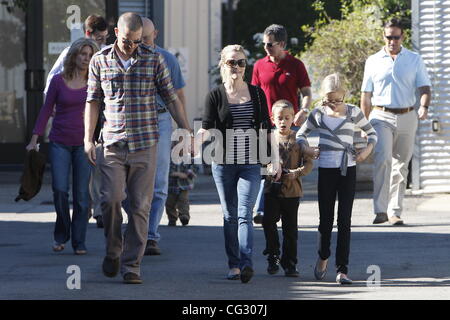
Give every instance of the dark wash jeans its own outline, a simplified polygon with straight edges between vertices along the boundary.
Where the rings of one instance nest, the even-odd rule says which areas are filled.
[[[348,167],[346,176],[342,176],[339,168],[319,168],[318,185],[318,197],[320,217],[319,232],[319,239],[320,245],[318,253],[321,259],[326,260],[330,255],[330,248],[331,236],[333,227],[336,196],[338,197],[338,202],[337,223],[338,229],[336,253],[336,264],[337,272],[348,273],[349,254],[350,250],[351,219],[354,196],[355,196],[356,170],[356,166]]]
[[[55,242],[62,244],[67,242],[71,237],[73,250],[86,250],[85,241],[88,222],[89,196],[89,183],[91,167],[84,152],[84,146],[66,146],[62,144],[51,142],[49,152],[50,156],[52,179],[52,185],[55,209],[57,216],[54,232],[54,238]],[[71,174],[72,176],[73,211],[72,220],[70,215],[69,194]]]

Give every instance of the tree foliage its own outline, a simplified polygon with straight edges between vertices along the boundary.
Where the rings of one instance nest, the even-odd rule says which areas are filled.
[[[361,83],[362,83],[365,62],[368,56],[380,50],[384,43],[382,37],[383,32],[382,25],[385,20],[394,16],[402,20],[405,26],[408,39],[410,24],[410,16],[409,1],[377,0],[345,0],[342,5],[342,19],[333,19],[329,17],[324,9],[322,1],[315,1],[314,6],[319,13],[319,17],[312,26],[306,25],[301,28],[312,38],[312,43],[306,46],[304,51],[297,53],[298,57],[303,60],[313,81],[314,90],[320,86],[320,82],[326,75],[337,72],[343,75],[349,93],[348,101],[357,105],[359,104]],[[404,44],[408,45],[408,40]]]

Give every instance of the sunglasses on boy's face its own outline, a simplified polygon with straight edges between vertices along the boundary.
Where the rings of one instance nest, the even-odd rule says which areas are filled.
[[[386,36],[384,37],[388,40],[400,40],[401,38],[401,36]]]
[[[245,67],[247,62],[246,63],[246,59],[242,59],[236,60],[231,59],[226,61],[225,64],[231,67],[235,67],[237,66],[241,67]]]

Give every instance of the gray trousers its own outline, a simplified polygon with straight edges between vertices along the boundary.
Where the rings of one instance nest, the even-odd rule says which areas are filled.
[[[121,147],[115,145],[104,148],[103,157],[100,164],[102,174],[101,193],[101,203],[106,241],[106,256],[112,259],[120,258],[122,275],[129,272],[140,275],[140,266],[144,253],[147,240],[149,214],[153,193],[156,162],[156,145],[146,150],[130,153],[127,146]],[[128,196],[129,201],[128,222],[126,229],[122,238],[122,201]]]
[[[400,217],[402,212],[402,205],[407,182],[408,166],[412,156],[414,147],[415,136],[418,124],[418,117],[415,111],[397,115],[392,113],[374,109],[371,113],[369,117],[370,122],[376,131],[378,139],[374,152],[374,169],[373,173],[374,189],[373,199],[374,207],[374,213],[387,213],[391,218],[393,215]]]

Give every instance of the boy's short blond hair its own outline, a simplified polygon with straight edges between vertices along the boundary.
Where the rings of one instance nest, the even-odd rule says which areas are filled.
[[[272,107],[272,113],[273,115],[275,111],[273,110],[280,109],[286,109],[291,110],[294,115],[295,113],[294,108],[292,103],[290,101],[283,99],[282,99],[275,102]]]

